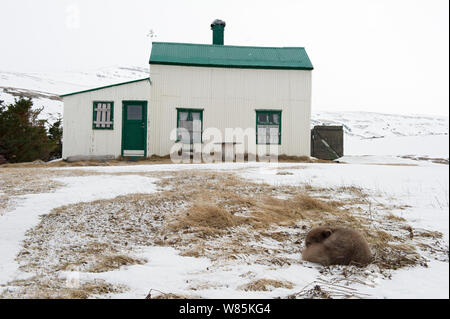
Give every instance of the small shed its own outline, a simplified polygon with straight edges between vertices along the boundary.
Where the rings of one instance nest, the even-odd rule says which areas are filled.
[[[311,156],[319,159],[328,160],[335,160],[344,156],[344,135],[343,126],[316,126],[312,129],[311,136]]]

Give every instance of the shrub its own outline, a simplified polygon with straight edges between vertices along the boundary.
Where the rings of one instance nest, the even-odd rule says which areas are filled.
[[[48,160],[51,153],[57,149],[58,145],[55,139],[47,135],[46,120],[39,120],[38,117],[43,109],[33,110],[32,108],[33,104],[32,99],[21,98],[16,100],[14,104],[6,105],[0,104],[0,155],[4,157],[7,161],[12,163],[25,162],[29,162],[37,160]]]

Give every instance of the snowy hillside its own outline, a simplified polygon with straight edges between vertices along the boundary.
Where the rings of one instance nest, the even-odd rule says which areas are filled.
[[[449,118],[445,117],[418,115],[410,115],[388,114],[365,112],[315,112],[312,116],[312,125],[343,125],[346,135],[350,137],[358,137],[364,139],[380,138],[389,137],[435,135],[448,135],[449,131]]]
[[[91,88],[101,86],[138,79],[144,78],[149,76],[148,68],[144,68],[132,66],[128,67],[120,67],[111,67],[79,72],[49,73],[28,73],[8,72],[0,71],[0,87],[11,87],[57,94],[64,94]]]
[[[319,125],[343,125],[345,134],[344,149],[344,153],[348,155],[410,155],[432,157],[449,158],[449,117],[414,115],[386,114],[366,112],[315,112],[312,116],[312,126]]]
[[[361,112],[333,112],[317,111],[313,109],[311,126],[320,125],[343,125],[345,133],[345,154],[350,155],[411,155],[449,158],[449,149],[448,145],[449,137],[449,117],[418,115],[404,115]],[[62,103],[58,95],[147,77],[149,69],[132,66],[130,67],[113,67],[83,72],[49,73],[44,74],[4,72],[0,71],[0,99],[7,103],[12,103],[20,95],[33,98],[36,108],[44,108],[41,118],[55,119],[62,111]]]
[[[35,108],[44,108],[40,118],[53,120],[63,113],[63,105],[59,95],[93,88],[148,77],[148,68],[144,68],[133,66],[129,67],[116,67],[104,68],[82,72],[48,73],[24,73],[0,71],[0,101],[4,101],[6,104],[13,103],[15,99],[21,96],[33,98]]]

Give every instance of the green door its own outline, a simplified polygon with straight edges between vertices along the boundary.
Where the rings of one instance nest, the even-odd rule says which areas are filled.
[[[147,101],[123,101],[123,118],[122,141],[122,156],[127,157],[147,157]]]

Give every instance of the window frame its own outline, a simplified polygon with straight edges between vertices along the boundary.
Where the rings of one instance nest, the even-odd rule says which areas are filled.
[[[93,101],[93,117],[92,126],[93,130],[114,130],[115,125],[114,124],[114,101]],[[110,127],[97,127],[95,123],[96,119],[97,112],[96,109],[98,104],[111,104],[111,115],[110,120],[112,123]]]
[[[176,143],[178,143],[182,141],[177,137],[179,137],[178,130],[180,128],[179,123],[180,125],[180,113],[183,112],[187,112],[189,113],[188,118],[191,116],[191,113],[200,113],[201,127],[201,143],[203,143],[203,130],[204,126],[203,117],[204,109],[188,108],[177,108],[177,136]],[[191,144],[192,145],[196,143]]]
[[[255,110],[256,116],[256,144],[259,145],[282,145],[282,110]],[[268,142],[264,143],[259,143],[258,138],[258,125],[278,125],[279,127],[279,136],[278,143],[270,143],[270,139]],[[269,119],[269,122],[259,122],[259,115],[263,113],[267,114]],[[277,124],[274,122],[270,122],[270,115],[273,115],[271,114],[275,114],[279,115],[279,123]]]

